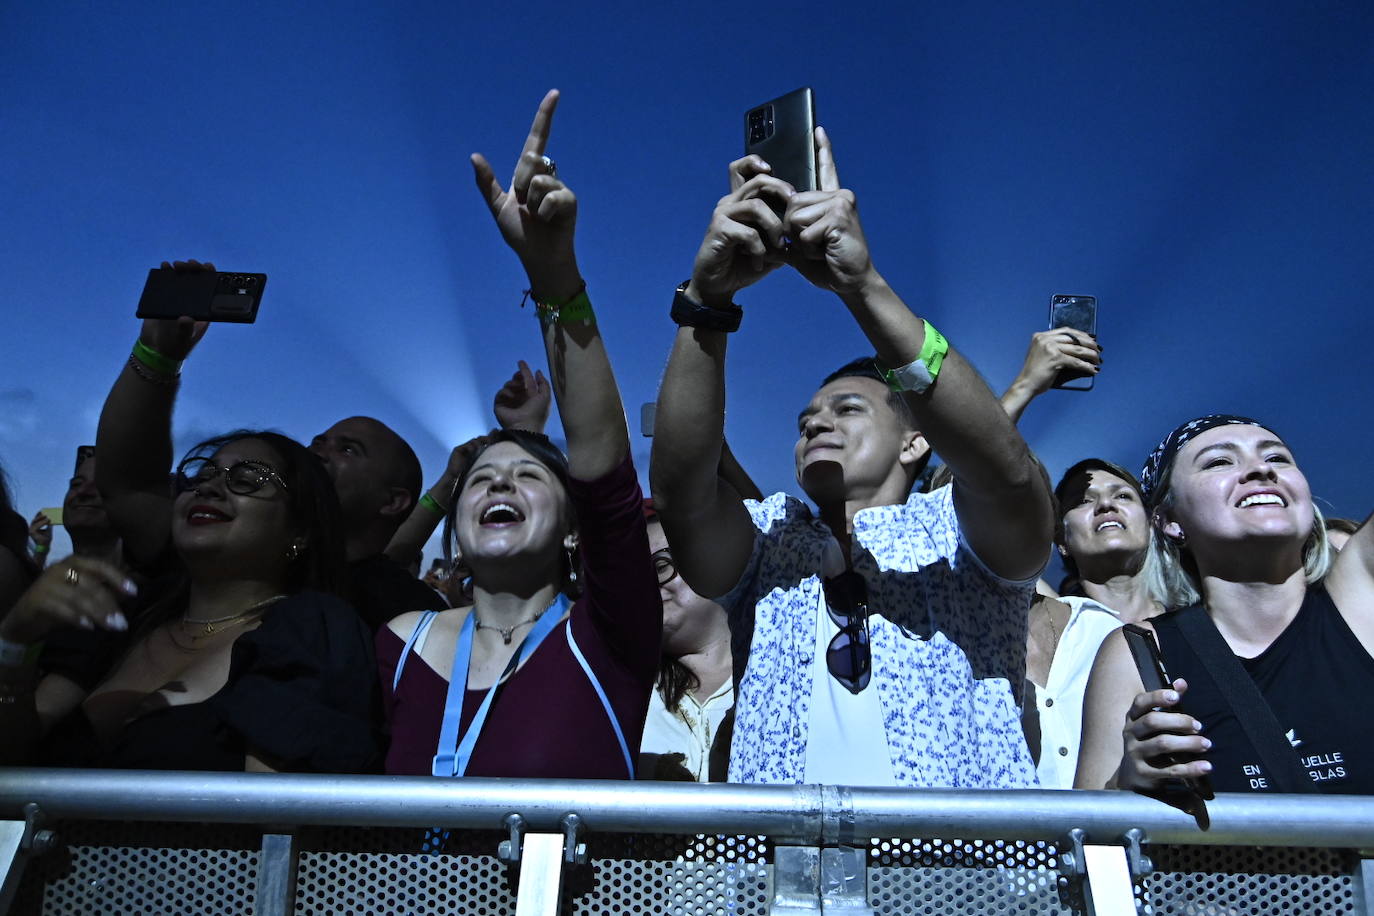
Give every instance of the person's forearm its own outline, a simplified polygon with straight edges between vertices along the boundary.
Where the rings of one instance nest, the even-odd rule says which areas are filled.
[[[727,335],[721,332],[683,327],[678,330],[657,398],[650,468],[651,484],[656,505],[661,513],[672,514],[681,507],[706,506],[713,500],[723,444],[725,386],[724,373]]]
[[[623,461],[630,450],[623,404],[595,318],[585,323],[569,316],[554,320],[542,320],[541,324],[553,391],[567,443],[570,474],[577,479],[590,480],[599,478]],[[531,288],[541,301],[566,302],[578,293],[582,285],[576,263],[531,273]]]
[[[452,499],[455,482],[446,472],[436,484],[426,492],[427,500],[423,498],[418,502],[408,517],[397,530],[385,550],[386,555],[399,564],[407,566],[420,551],[443,519]]]
[[[1014,424],[1018,424],[1024,412],[1036,395],[1035,391],[1022,384],[1017,380],[1001,396],[1000,401],[1002,408]]]
[[[165,381],[151,381],[140,375],[126,362],[108,396],[99,419],[96,450],[100,458],[96,466],[98,488],[104,498],[131,490],[166,489],[167,474],[172,462],[171,420],[178,386],[177,376],[167,376]]]
[[[157,554],[165,543],[170,532],[172,495],[167,476],[172,463],[171,418],[177,387],[174,375],[167,381],[150,381],[126,363],[109,394],[100,416],[96,442],[97,455],[96,482],[113,526],[123,540],[125,556],[144,562]]]
[[[905,395],[919,428],[962,484],[996,490],[1026,485],[1032,476],[1028,452],[1011,419],[977,372],[951,347],[941,367],[938,379],[925,393]],[[887,369],[907,365],[919,357],[924,341],[924,323],[880,277],[876,277],[860,291],[842,297]]]

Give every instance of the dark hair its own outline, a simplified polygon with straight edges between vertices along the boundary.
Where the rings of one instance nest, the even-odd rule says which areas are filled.
[[[879,382],[887,392],[886,402],[907,428],[918,429],[914,416],[901,393],[891,390],[878,368],[874,357],[859,357],[845,364],[832,372],[823,379],[819,387],[823,387],[837,380],[845,378],[867,378]],[[922,475],[934,452],[928,450],[915,467],[913,481]]]
[[[566,456],[548,437],[540,433],[517,429],[499,429],[488,435],[487,440],[477,451],[455,484],[444,522],[442,541],[445,564],[456,571],[454,546],[456,537],[458,497],[463,490],[470,473],[486,450],[499,443],[508,442],[519,446],[554,475],[566,492],[570,486],[570,478]],[[566,590],[571,593],[577,590],[571,587],[573,569],[567,569],[564,576],[569,580]],[[568,509],[574,528],[577,524],[575,510],[569,502]],[[577,558],[575,553],[572,562],[577,563]]]
[[[333,485],[320,459],[299,442],[276,431],[241,429],[205,440],[189,450],[184,458],[208,456],[237,441],[254,439],[265,443],[281,457],[282,467],[276,469],[286,483],[288,508],[291,522],[301,527],[307,546],[289,568],[286,586],[293,592],[308,588],[342,596],[345,589],[345,557],[338,499]]]
[[[38,569],[29,556],[27,548],[28,526],[23,517],[14,508],[5,470],[0,466],[0,547],[12,553],[21,565],[30,581],[37,577]],[[0,617],[8,609],[0,608]]]
[[[695,690],[701,685],[696,675],[679,659],[665,654],[661,656],[657,680],[657,688],[663,699],[666,709],[671,713],[677,714],[681,702],[688,692]]]

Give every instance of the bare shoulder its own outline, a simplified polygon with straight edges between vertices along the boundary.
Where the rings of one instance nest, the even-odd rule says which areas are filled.
[[[387,624],[387,628],[402,640],[408,640],[423,618],[432,612],[424,610],[406,612],[391,619]],[[436,630],[457,629],[472,608],[464,608],[450,609],[438,612],[431,629]]]

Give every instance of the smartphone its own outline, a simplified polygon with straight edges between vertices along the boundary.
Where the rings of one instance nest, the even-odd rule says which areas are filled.
[[[54,526],[59,526],[63,524],[63,508],[59,505],[58,507],[46,508],[40,510],[43,515],[45,515]]]
[[[197,320],[221,322],[252,323],[255,319],[267,278],[265,274],[217,271],[176,271],[170,268],[155,268],[150,270],[136,314],[140,318],[172,319],[185,315]]]
[[[645,437],[653,437],[656,414],[656,402],[646,402],[641,405],[640,418],[641,434]]]
[[[772,175],[789,183],[797,192],[817,190],[814,96],[810,87],[804,87],[751,109],[745,113],[745,155],[756,154],[770,164]]]
[[[1174,679],[1169,675],[1164,665],[1153,631],[1134,624],[1125,624],[1122,628],[1123,636],[1131,653],[1146,693],[1171,688]],[[1202,830],[1208,829],[1210,822],[1205,803],[1214,796],[1209,779],[1204,776],[1182,780],[1167,780],[1163,791],[1166,797],[1196,818]],[[1170,755],[1165,758],[1169,764],[1181,762],[1181,758]]]
[[[1097,332],[1097,299],[1092,296],[1064,295],[1053,295],[1050,304],[1049,329],[1065,327],[1085,332],[1095,337]],[[1058,373],[1051,387],[1060,389],[1082,391],[1092,390],[1095,376],[1081,371],[1064,369]]]

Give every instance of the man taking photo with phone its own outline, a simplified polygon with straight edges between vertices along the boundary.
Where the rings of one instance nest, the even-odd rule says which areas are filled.
[[[739,695],[729,775],[732,782],[975,787],[1033,787],[1036,773],[1019,722],[1027,607],[1051,543],[1053,522],[1048,482],[1005,412],[972,367],[888,286],[871,262],[852,192],[841,188],[827,136],[816,129],[819,190],[796,192],[755,156],[731,165],[733,191],[718,203],[688,282],[679,288],[672,315],[680,326],[659,395],[651,474],[655,499],[681,576],[697,593],[717,597],[729,614]],[[784,263],[841,299],[873,346],[878,359],[856,361],[827,378],[798,418],[797,478],[819,512],[782,493],[748,504],[715,474],[723,437],[725,343],[741,317],[733,295]],[[929,495],[910,492],[933,447],[952,469],[955,483]]]

